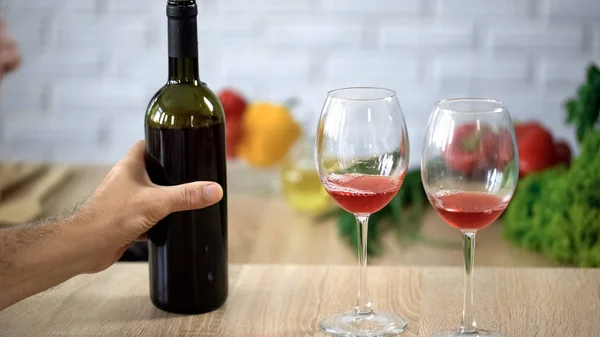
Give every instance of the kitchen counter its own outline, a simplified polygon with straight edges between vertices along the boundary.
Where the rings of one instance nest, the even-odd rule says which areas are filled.
[[[231,263],[249,264],[279,263],[288,264],[357,264],[356,252],[340,239],[334,220],[316,224],[310,216],[296,213],[288,207],[274,185],[275,172],[253,170],[241,165],[233,164],[228,166],[229,216],[229,259]],[[460,247],[460,233],[443,222],[434,211],[425,214],[422,234],[428,238],[453,242],[457,248],[442,248],[421,242],[400,246],[394,232],[384,238],[383,251],[382,255],[371,259],[370,263],[382,265],[436,266],[462,266],[462,255]],[[523,250],[507,242],[501,235],[501,222],[496,223],[478,233],[476,261],[476,266],[556,266],[542,255]],[[109,171],[111,167],[93,166],[78,166],[72,168],[73,173],[43,203],[44,213],[48,214],[69,208],[83,200],[95,189]]]
[[[238,337],[325,336],[318,328],[319,321],[331,313],[351,308],[355,302],[356,269],[350,266],[248,265],[230,265],[230,297],[221,309],[208,314],[188,316],[167,313],[154,308],[148,297],[148,265],[141,263],[120,263],[101,273],[76,277],[59,286],[23,301],[0,312],[0,335],[16,337],[25,336],[234,336]],[[600,325],[597,314],[600,310],[600,269],[521,268],[475,268],[475,306],[477,323],[480,327],[499,331],[513,337],[548,336],[598,336]],[[399,336],[430,336],[433,332],[455,328],[459,325],[462,300],[462,269],[455,267],[402,267],[376,266],[369,269],[369,286],[374,308],[398,313],[408,320],[408,329]]]

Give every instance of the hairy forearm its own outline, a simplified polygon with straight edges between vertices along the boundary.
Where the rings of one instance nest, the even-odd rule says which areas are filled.
[[[25,298],[63,282],[76,275],[84,272],[84,268],[88,254],[86,254],[86,236],[81,234],[82,225],[75,215],[59,219],[54,219],[0,230],[0,290],[0,310]]]

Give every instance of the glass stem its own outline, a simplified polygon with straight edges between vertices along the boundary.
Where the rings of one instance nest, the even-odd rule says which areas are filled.
[[[357,231],[359,243],[358,252],[359,274],[359,285],[357,301],[355,312],[357,314],[368,314],[372,312],[372,304],[369,298],[367,287],[367,250],[368,224],[369,216],[356,216],[357,226]]]
[[[463,238],[463,249],[465,273],[464,280],[464,299],[462,315],[462,320],[460,330],[461,333],[473,333],[477,331],[477,326],[474,318],[473,305],[473,274],[476,232],[462,232]]]

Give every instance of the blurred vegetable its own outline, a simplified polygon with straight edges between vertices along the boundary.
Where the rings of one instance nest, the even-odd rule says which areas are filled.
[[[505,167],[510,161],[514,157],[510,133],[506,132],[495,133],[491,128],[474,124],[463,124],[455,130],[451,141],[448,145],[448,149],[444,154],[444,160],[452,170],[460,172],[465,175],[471,175],[479,173],[482,169],[486,170],[491,165],[501,168]]]
[[[569,166],[571,159],[571,149],[568,143],[563,140],[559,140],[555,141],[550,131],[537,121],[529,121],[515,124],[515,132],[517,140],[519,153],[519,176],[523,177],[533,172],[540,172],[558,165],[564,165]]]
[[[563,263],[574,264],[583,267],[600,267],[600,206],[600,131],[587,132],[581,147],[581,154],[573,163],[570,169],[563,167],[553,168],[540,173],[532,173],[520,181],[515,194],[504,216],[504,234],[511,241],[527,249],[540,251],[553,260]]]
[[[225,89],[219,92],[218,97],[222,104],[224,108],[225,112],[227,118],[231,118],[237,120],[241,119],[247,106],[247,102],[243,96],[239,93],[231,89]]]
[[[282,104],[274,104],[266,102],[257,102],[249,105],[243,116],[242,121],[242,135],[238,147],[238,155],[251,165],[257,167],[268,167],[279,163],[285,156],[300,136],[302,131],[300,126],[294,119],[289,108],[292,103],[286,105]]]
[[[590,66],[587,75],[587,82],[578,89],[578,98],[569,100],[565,105],[568,112],[568,123],[575,124],[577,137],[580,144],[580,156],[574,159],[570,167],[559,166],[542,172],[532,173],[521,179],[504,217],[504,234],[511,241],[527,249],[540,251],[551,259],[562,263],[573,264],[583,267],[600,267],[600,201],[600,131],[596,127],[600,109],[600,74],[595,66]],[[556,142],[555,149],[558,161],[565,160],[568,166],[570,158],[570,148],[562,142]]]
[[[498,168],[505,168],[514,158],[514,150],[512,146],[512,140],[511,135],[507,130],[503,130],[498,133],[494,132],[491,129],[484,133],[482,144],[486,158],[487,163],[494,165]]]
[[[554,141],[551,133],[541,125],[539,123],[529,122],[530,123],[518,124],[514,127],[517,139],[519,155],[519,175],[522,177],[532,172],[539,172],[554,166],[557,162],[557,158]]]
[[[475,124],[464,124],[456,129],[445,153],[444,158],[450,168],[466,175],[477,174],[481,168],[485,168],[491,165],[501,168],[505,166],[513,156],[511,138],[508,132],[497,133],[488,127]],[[515,129],[519,154],[519,176],[523,177],[532,172],[539,172],[560,164],[570,164],[571,151],[569,145],[562,140],[556,143],[550,131],[537,122],[530,121],[516,124]]]
[[[569,167],[571,163],[572,158],[572,154],[570,146],[565,142],[567,141],[560,140],[555,143],[555,147],[556,157],[557,161],[566,165],[566,167]]]
[[[466,175],[470,175],[473,171],[480,161],[482,150],[479,145],[481,144],[480,139],[485,130],[480,130],[479,126],[475,124],[466,124],[459,127],[455,130],[451,141],[448,145],[448,149],[445,153],[445,158],[449,167],[453,170],[461,172]]]
[[[246,100],[237,92],[231,89],[225,89],[218,93],[218,97],[223,107],[226,118],[226,150],[228,158],[233,158],[237,156],[237,147],[242,135],[242,129],[241,125],[243,116],[247,106]]]
[[[565,105],[568,113],[567,118],[567,123],[576,125],[576,133],[578,141],[582,141],[586,133],[596,129],[598,117],[600,113],[600,71],[596,65],[589,65],[586,76],[586,82],[581,85],[578,89],[575,97],[568,100]]]

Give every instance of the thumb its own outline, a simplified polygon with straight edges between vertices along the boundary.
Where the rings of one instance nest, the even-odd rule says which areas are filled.
[[[166,186],[160,187],[164,192],[169,213],[182,211],[193,210],[208,207],[220,201],[223,196],[223,189],[219,184],[212,182],[194,182],[173,186]]]

